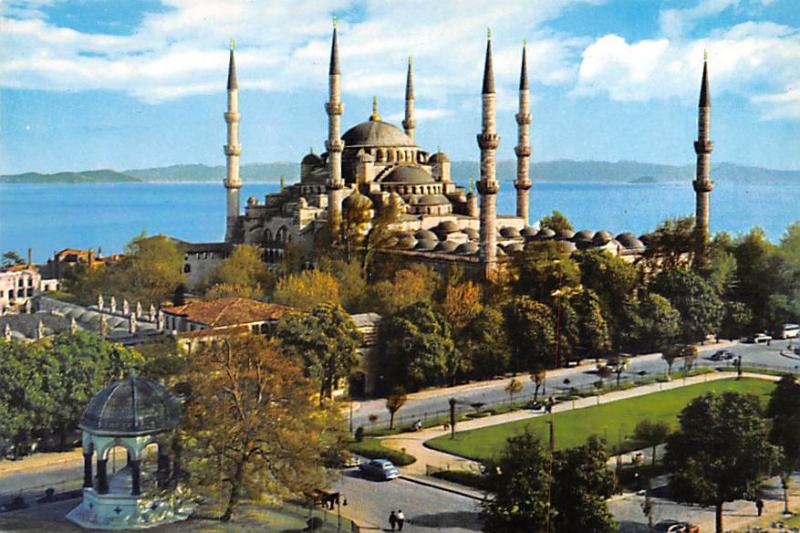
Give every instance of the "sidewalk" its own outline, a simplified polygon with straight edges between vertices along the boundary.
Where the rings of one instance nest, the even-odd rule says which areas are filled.
[[[418,461],[401,469],[402,473],[426,475],[427,464],[436,468],[473,470],[478,468],[479,463],[474,461],[429,448],[424,445],[425,441],[451,433],[439,426],[419,431],[381,438],[381,442],[387,447],[413,455]],[[600,396],[583,398],[553,405],[553,412],[558,413],[593,406],[704,382],[735,378],[736,372],[720,372],[712,374],[704,374],[688,378],[676,379],[670,382],[652,384],[625,390],[611,392]],[[456,425],[456,431],[467,431],[542,416],[543,412],[520,410],[502,414],[460,422]],[[777,381],[781,378],[775,376],[751,373],[743,373],[743,377]]]

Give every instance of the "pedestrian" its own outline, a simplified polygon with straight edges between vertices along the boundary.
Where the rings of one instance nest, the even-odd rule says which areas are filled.
[[[762,516],[764,506],[764,502],[761,498],[757,498],[756,502],[755,503],[757,510],[757,516],[760,517]]]
[[[392,531],[395,531],[395,528],[397,524],[397,516],[394,510],[393,509],[390,513],[389,518],[389,522]]]
[[[396,515],[396,519],[398,527],[398,531],[402,531],[405,519],[405,518],[404,514],[402,510],[398,510],[397,514]]]

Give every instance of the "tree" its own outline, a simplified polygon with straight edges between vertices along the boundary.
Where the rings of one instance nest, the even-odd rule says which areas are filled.
[[[552,520],[554,515],[548,502],[548,474],[551,463],[550,454],[544,450],[538,438],[527,432],[521,435],[509,438],[498,460],[487,463],[484,475],[488,489],[486,498],[482,502],[483,531],[489,532],[522,533],[543,533],[547,531],[546,524]]]
[[[373,218],[371,226],[364,241],[362,261],[362,271],[364,279],[372,280],[374,276],[374,259],[379,250],[388,246],[394,234],[393,226],[399,217],[401,213],[399,206],[394,202],[390,201],[380,208],[377,215]]]
[[[540,369],[533,370],[530,375],[531,380],[534,384],[534,402],[538,402],[538,395],[540,388],[543,389],[543,394],[546,394],[546,381],[547,371],[543,368],[538,368]]]
[[[171,298],[176,288],[184,282],[183,267],[184,255],[176,241],[162,235],[158,235],[151,237],[137,237],[126,245],[124,258],[107,269],[111,284],[109,290],[119,289],[119,295],[133,302],[138,301],[145,305],[159,305]],[[94,293],[91,298],[97,298]]]
[[[384,390],[390,390],[396,385],[403,385],[406,389],[416,390],[424,386],[435,384],[444,384],[449,376],[454,375],[455,348],[448,323],[428,303],[420,302],[411,305],[384,320],[380,329],[378,347]]]
[[[612,349],[611,339],[608,322],[603,314],[601,302],[597,294],[590,290],[583,290],[572,298],[572,306],[577,313],[578,327],[578,338],[575,348],[575,355],[578,359],[588,356],[597,358],[607,355]]]
[[[627,369],[628,362],[628,358],[620,355],[615,355],[608,360],[608,364],[611,370],[616,376],[616,385],[618,389],[620,385],[621,374]]]
[[[753,317],[753,323],[748,325],[752,328],[763,329],[769,327],[769,300],[771,295],[777,293],[786,293],[785,289],[784,268],[783,260],[776,252],[776,247],[768,241],[762,228],[755,228],[747,234],[737,239],[734,243],[733,251],[737,264],[735,285],[733,299],[743,303],[748,307]]]
[[[509,395],[509,408],[513,407],[513,396],[523,390],[523,385],[520,381],[515,378],[512,378],[503,390]]]
[[[243,244],[236,246],[230,256],[223,260],[211,274],[206,282],[209,297],[238,296],[252,298],[260,296],[273,288],[275,282],[274,276],[263,262],[260,249],[256,246]]]
[[[780,249],[786,259],[793,269],[797,271],[800,270],[800,222],[795,222],[787,227],[784,234],[781,239],[780,244]]]
[[[401,386],[396,386],[386,400],[386,407],[390,414],[390,425],[389,429],[392,430],[395,416],[398,410],[404,406],[407,401],[407,395],[405,391]]]
[[[463,329],[455,339],[458,351],[468,359],[472,376],[477,379],[493,377],[504,373],[509,369],[510,359],[509,355],[511,350],[509,338],[502,313],[493,307],[484,307]]]
[[[524,251],[513,255],[510,271],[511,285],[515,294],[528,296],[533,299],[549,305],[553,303],[555,297],[559,294],[564,294],[565,289],[576,288],[580,285],[580,271],[576,262],[560,248],[558,241],[534,241],[527,245]]]
[[[779,466],[784,493],[785,513],[789,513],[789,492],[791,476],[800,466],[800,386],[793,375],[785,375],[778,382],[771,395],[766,413],[772,420],[770,435],[770,441],[781,448],[782,454],[782,460]]]
[[[663,421],[652,421],[645,419],[638,423],[634,429],[634,437],[640,444],[652,447],[652,464],[655,465],[656,461],[656,449],[659,444],[665,443],[671,432],[670,425]]]
[[[540,222],[541,227],[550,229],[556,232],[563,230],[567,230],[571,231],[575,229],[564,214],[557,210],[553,210],[551,214],[543,217]]]
[[[662,270],[649,285],[650,290],[667,298],[673,307],[679,311],[683,320],[683,337],[686,342],[692,342],[703,341],[707,335],[717,333],[724,315],[724,306],[714,289],[695,272],[679,269]]]
[[[696,237],[694,216],[666,219],[652,232],[642,237],[646,245],[644,256],[645,270],[652,272],[662,269],[671,270],[678,268],[687,268],[693,263]]]
[[[330,273],[317,270],[308,270],[284,277],[278,281],[273,297],[275,302],[305,310],[309,310],[317,304],[322,302],[341,303],[339,284],[336,278]]]
[[[2,266],[7,267],[17,265],[21,265],[25,264],[25,260],[17,253],[14,251],[8,251],[2,254]]]
[[[15,456],[19,455],[21,445],[25,444],[34,434],[41,435],[49,423],[49,415],[53,399],[46,394],[44,386],[44,371],[48,362],[45,352],[36,344],[25,344],[14,341],[7,342],[0,339],[0,454],[4,455],[11,448],[15,448]]]
[[[640,352],[666,352],[674,345],[680,333],[681,323],[681,314],[675,310],[667,299],[657,294],[647,292],[640,300],[629,302],[626,306],[625,333],[622,338],[624,347],[629,351]]]
[[[454,285],[449,285],[445,290],[445,296],[442,305],[444,315],[448,322],[458,335],[466,326],[471,321],[475,318],[482,309],[481,300],[481,287],[471,281],[466,282]]]
[[[276,333],[286,347],[298,355],[303,362],[307,375],[314,378],[319,384],[320,404],[326,396],[332,398],[337,382],[342,378],[347,377],[358,362],[358,350],[362,340],[361,335],[350,317],[338,304],[322,303],[314,307],[309,313],[299,314],[292,313],[286,314],[279,321]]]
[[[716,532],[723,533],[723,507],[725,502],[741,499],[753,499],[763,478],[771,473],[780,460],[780,449],[769,442],[769,423],[763,416],[758,396],[728,392],[721,395],[709,393],[692,400],[679,416],[680,429],[669,437],[664,461],[667,471],[671,472],[670,489],[673,495],[681,501],[716,506]]]
[[[618,525],[608,508],[607,501],[616,491],[615,474],[607,467],[608,455],[602,442],[596,437],[590,437],[586,444],[556,453],[553,470],[553,482],[552,504],[556,511],[555,522],[555,531],[566,532],[577,532],[610,533],[618,530]]]
[[[371,221],[373,217],[373,205],[370,199],[356,190],[347,200],[344,206],[341,223],[339,226],[340,235],[339,240],[342,246],[345,260],[349,262],[357,250],[361,249],[370,226]]]
[[[299,365],[262,337],[253,335],[226,337],[194,353],[194,362],[187,377],[190,393],[185,406],[185,417],[181,429],[183,442],[183,465],[190,472],[189,483],[209,494],[221,494],[225,508],[219,519],[226,522],[232,518],[243,498],[295,496],[325,485],[329,479],[322,458],[338,454],[347,439],[343,421],[336,406],[319,407],[312,401],[314,390],[312,382],[304,377]]]
[[[369,286],[370,299],[373,303],[373,309],[382,314],[393,314],[417,302],[432,302],[434,293],[440,280],[438,273],[432,269],[420,263],[416,263],[395,271],[391,281],[384,280],[373,283]]]
[[[507,330],[511,340],[511,352],[512,368],[516,371],[523,371],[542,367],[549,368],[553,366],[556,343],[555,332],[553,327],[554,319],[549,307],[526,296],[517,296],[504,309]]]
[[[743,336],[749,332],[750,325],[753,321],[753,316],[751,311],[744,303],[735,301],[725,301],[725,311],[720,330],[720,334],[723,338],[732,339],[736,339]]]
[[[662,351],[662,360],[667,364],[666,377],[667,381],[671,380],[671,376],[672,368],[676,360],[679,356],[678,350],[677,346],[672,346]]]

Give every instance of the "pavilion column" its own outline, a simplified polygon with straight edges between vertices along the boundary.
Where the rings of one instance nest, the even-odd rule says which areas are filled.
[[[158,455],[157,468],[158,473],[163,474],[168,474],[170,467],[170,460],[168,455],[163,454],[159,451]]]
[[[107,472],[107,459],[97,459],[98,494],[107,494],[109,489],[108,485]]]
[[[141,461],[131,459],[129,463],[131,467],[132,479],[132,489],[131,494],[136,496],[141,494],[140,479],[140,474],[141,472],[140,467]]]
[[[93,476],[92,462],[93,452],[83,453],[84,461],[84,477],[83,488],[89,488],[93,487],[93,483],[92,474]]]

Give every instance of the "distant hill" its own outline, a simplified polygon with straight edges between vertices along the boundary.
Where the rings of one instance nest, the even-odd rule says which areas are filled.
[[[548,182],[579,183],[583,182],[644,184],[653,183],[686,183],[694,179],[695,165],[667,165],[625,161],[611,162],[591,161],[558,160],[532,163],[531,176],[534,182]],[[195,164],[164,167],[126,170],[122,172],[103,170],[48,174],[30,173],[8,176],[0,176],[0,183],[53,183],[176,182],[221,182],[225,176],[225,167]],[[728,182],[744,185],[767,184],[800,184],[800,171],[786,171],[744,166],[728,163],[712,163],[712,179],[717,182]],[[285,162],[244,164],[241,168],[242,179],[247,182],[278,182],[281,176],[285,176],[288,183],[296,181],[299,175],[299,163]],[[475,161],[453,161],[451,169],[453,180],[466,184],[470,177],[479,178],[479,163]],[[514,181],[516,170],[516,161],[512,160],[498,161],[497,176],[502,181]]]
[[[66,183],[107,183],[138,182],[142,180],[127,174],[108,169],[95,170],[76,172],[62,172],[51,174],[45,174],[32,172],[14,175],[6,175],[0,176],[0,183],[37,184]]]

